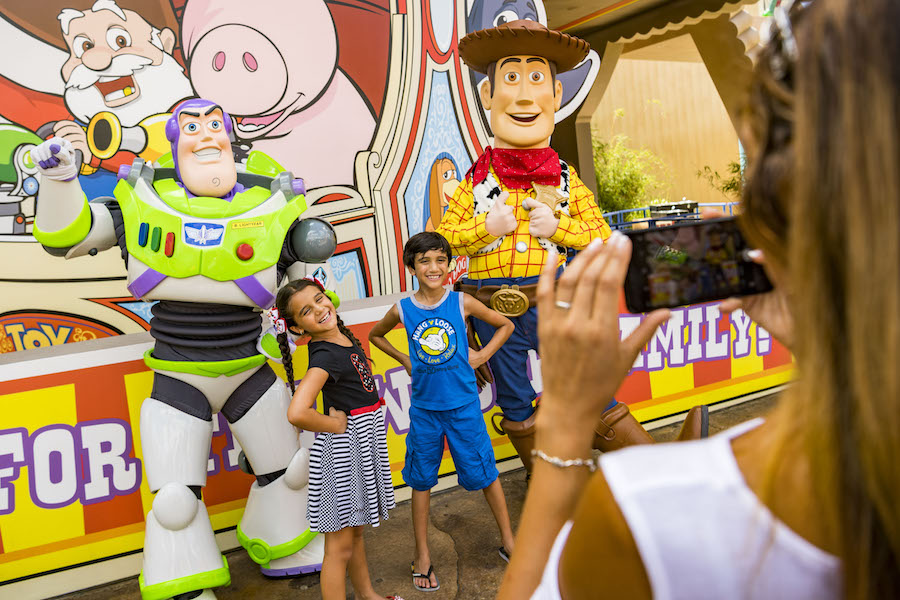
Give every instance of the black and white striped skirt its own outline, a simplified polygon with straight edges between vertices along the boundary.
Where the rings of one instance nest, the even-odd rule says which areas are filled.
[[[335,532],[347,527],[366,525],[377,526],[381,520],[388,518],[388,510],[395,508],[395,503],[386,443],[383,408],[357,415],[348,415],[347,428],[344,434],[319,433],[310,452],[310,472],[307,517],[312,531]]]

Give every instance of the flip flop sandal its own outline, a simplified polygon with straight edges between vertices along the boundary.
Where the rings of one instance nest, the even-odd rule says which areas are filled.
[[[508,550],[504,547],[501,546],[498,550],[499,554],[502,559],[508,563],[510,562],[510,554]]]
[[[433,563],[425,574],[415,572],[414,561],[411,564],[413,586],[416,590],[424,592],[432,592],[440,589],[440,582],[435,574],[435,580],[437,583],[431,587],[426,587],[420,586],[415,583],[415,579],[419,578],[428,579],[430,584],[430,579],[434,571]]]
[[[404,600],[402,597],[394,595],[389,596],[385,597],[386,600]]]

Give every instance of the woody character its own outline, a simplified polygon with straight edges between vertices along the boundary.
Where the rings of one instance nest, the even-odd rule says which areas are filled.
[[[590,46],[584,40],[550,29],[532,20],[516,20],[495,28],[480,30],[464,36],[457,45],[462,59],[471,69],[486,74],[490,84],[479,89],[483,108],[489,111],[495,146],[486,148],[458,187],[436,232],[447,238],[455,254],[470,256],[468,276],[459,282],[459,289],[514,320],[515,333],[489,361],[503,418],[496,427],[499,433],[508,435],[529,473],[534,439],[535,392],[527,374],[527,351],[538,348],[535,290],[547,252],[553,245],[559,249],[561,269],[568,248],[583,249],[595,238],[606,239],[612,234],[591,193],[572,168],[550,146],[555,114],[562,102],[562,85],[556,74],[572,69],[587,55]],[[624,405],[613,400],[598,420],[596,448],[607,451],[627,445],[654,441]],[[474,319],[472,324],[480,339],[491,339],[492,326]]]

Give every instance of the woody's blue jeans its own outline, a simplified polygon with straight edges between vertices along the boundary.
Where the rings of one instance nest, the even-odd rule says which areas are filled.
[[[534,401],[537,397],[528,374],[528,351],[532,349],[537,352],[539,348],[537,324],[537,308],[529,308],[525,313],[517,317],[509,317],[515,326],[514,332],[502,347],[488,361],[493,375],[496,392],[496,402],[507,419],[518,422],[525,421],[535,412]],[[460,283],[481,287],[486,286],[518,285],[520,287],[537,283],[538,276],[523,278],[492,278],[476,280],[465,278]],[[493,336],[495,329],[490,325],[473,317],[472,322],[476,333],[483,346]],[[614,406],[617,402],[613,399],[605,410]]]

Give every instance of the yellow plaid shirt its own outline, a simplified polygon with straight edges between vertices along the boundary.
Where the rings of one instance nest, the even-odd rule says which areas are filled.
[[[471,183],[466,177],[458,187],[449,206],[436,231],[448,240],[454,254],[469,256],[468,277],[472,279],[503,278],[519,278],[539,275],[545,261],[546,253],[535,238],[530,235],[528,212],[521,205],[526,198],[534,198],[534,190],[510,189],[501,184],[501,189],[510,193],[506,203],[514,207],[518,224],[515,231],[507,235],[497,250],[484,254],[477,254],[478,251],[497,239],[486,231],[485,223],[487,214],[474,215],[474,202]],[[555,244],[579,250],[584,248],[596,237],[606,240],[612,233],[594,200],[594,196],[577,175],[574,168],[569,165],[570,177],[569,215],[556,213],[560,221],[556,232],[549,240]],[[519,252],[516,248],[518,242],[524,242],[525,252]],[[560,265],[566,258],[560,255]]]

